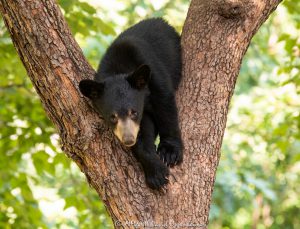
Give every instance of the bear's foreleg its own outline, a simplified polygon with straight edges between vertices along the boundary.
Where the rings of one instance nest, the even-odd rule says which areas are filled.
[[[181,163],[183,159],[182,148],[183,150],[183,145],[180,132],[178,120],[178,115],[175,97],[174,93],[168,95],[162,95],[155,99],[152,105],[154,109],[156,126],[160,137],[160,142],[157,151],[160,156],[161,160],[168,166],[172,166],[177,165]]]
[[[169,171],[168,167],[162,162],[156,152],[156,148],[154,143],[157,135],[157,130],[156,132],[155,126],[149,114],[144,114],[141,122],[140,129],[138,137],[137,142],[132,149],[134,154],[137,159],[142,165],[145,174],[146,182],[149,187],[153,189],[158,189],[162,187],[168,183],[168,179]]]

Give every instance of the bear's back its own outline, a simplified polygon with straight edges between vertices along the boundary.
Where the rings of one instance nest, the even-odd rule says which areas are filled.
[[[108,49],[101,62],[98,71],[103,77],[117,74],[133,72],[140,64],[148,64],[152,71],[159,67],[170,76],[174,78],[171,78],[176,89],[180,80],[181,70],[181,60],[180,41],[180,37],[174,29],[166,22],[160,18],[152,18],[140,22],[129,28],[120,34]]]

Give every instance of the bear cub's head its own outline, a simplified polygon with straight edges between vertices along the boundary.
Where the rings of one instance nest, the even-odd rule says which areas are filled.
[[[106,77],[100,81],[90,80],[84,80],[80,81],[79,88],[82,94],[91,100],[95,108],[102,116],[118,138],[124,145],[129,147],[133,146],[136,142],[140,124],[142,118],[145,98],[148,92],[147,86],[150,79],[150,68],[146,65],[142,65],[130,74],[120,74]]]

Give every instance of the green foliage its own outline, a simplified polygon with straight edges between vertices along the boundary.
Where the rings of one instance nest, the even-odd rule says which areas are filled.
[[[1,151],[0,158],[0,228],[59,228],[63,227],[68,228],[111,228],[111,221],[107,215],[104,205],[99,200],[97,193],[89,187],[80,171],[60,150],[58,139],[52,124],[45,115],[45,113],[22,64],[18,57],[14,47],[5,28],[2,19],[0,25],[0,46],[1,50],[0,61],[0,130],[0,147]],[[102,34],[97,40],[98,46],[103,48],[108,45],[100,37],[111,36],[115,34],[112,24],[102,22],[96,15],[96,9],[85,2],[73,1],[60,1],[67,21],[71,24],[72,31],[79,39],[89,39],[98,32]]]
[[[275,13],[254,37],[244,60],[229,114],[226,131],[223,144],[221,161],[218,169],[213,201],[210,217],[211,221],[211,228],[300,228],[300,200],[299,196],[300,186],[300,136],[299,132],[300,126],[299,108],[300,104],[299,87],[299,63],[300,59],[299,44],[300,21],[296,7],[300,6],[300,2],[290,1],[285,1],[283,6],[278,7]]]
[[[299,1],[286,0],[255,36],[244,60],[231,106],[217,176],[210,216],[210,228],[253,228],[300,228],[299,212],[300,206],[300,151],[299,79],[300,53],[299,31],[300,33]],[[96,192],[90,188],[78,168],[60,151],[59,138],[50,122],[46,117],[40,102],[20,61],[2,21],[0,19],[0,130],[0,228],[112,228],[112,224]],[[180,31],[185,17],[189,1],[185,0],[162,1],[146,0],[123,1],[119,0],[113,2],[102,0],[81,1],[75,0],[59,0],[60,5],[74,35],[92,66],[96,68],[99,60],[114,37],[128,26],[146,17],[163,16]]]

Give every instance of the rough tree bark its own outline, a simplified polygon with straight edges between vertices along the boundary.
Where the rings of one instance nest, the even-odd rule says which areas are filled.
[[[87,62],[72,35],[59,9],[54,0],[0,0],[0,11],[21,59],[49,117],[55,125],[61,137],[63,151],[74,160],[85,174],[89,183],[94,187],[105,204],[117,227],[132,228],[132,221],[148,228],[152,223],[174,229],[174,223],[183,228],[194,225],[206,227],[207,223],[216,170],[220,156],[220,148],[226,123],[228,107],[242,60],[252,37],[281,0],[192,0],[182,34],[183,60],[183,81],[177,94],[181,128],[185,146],[184,155],[184,162],[181,166],[171,170],[173,177],[165,192],[152,191],[146,187],[143,174],[140,167],[129,151],[123,149],[88,102],[78,92],[78,82],[84,78],[92,78],[94,71]]]

